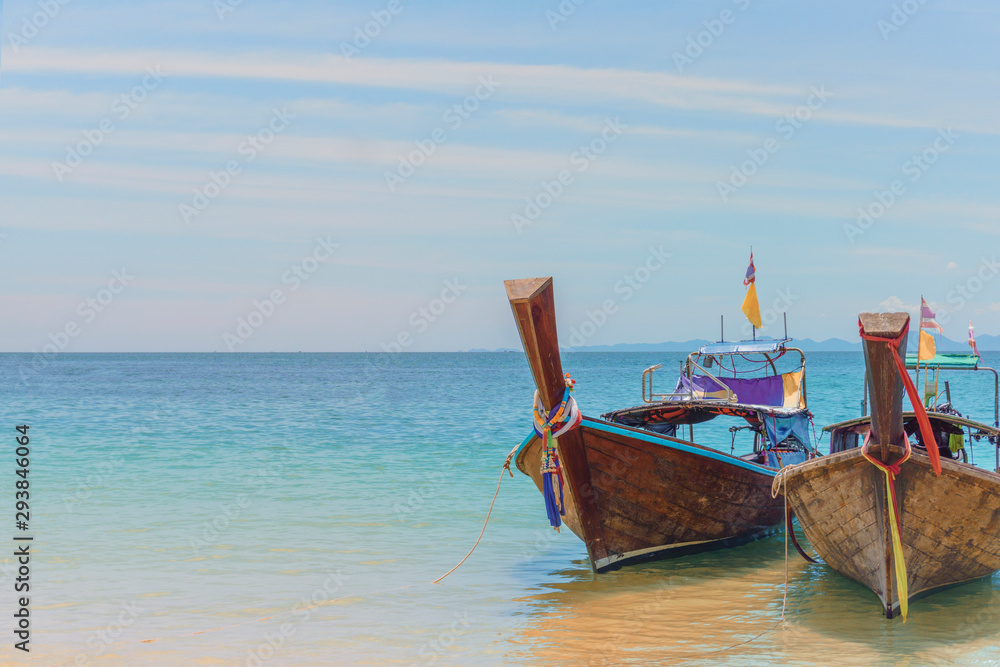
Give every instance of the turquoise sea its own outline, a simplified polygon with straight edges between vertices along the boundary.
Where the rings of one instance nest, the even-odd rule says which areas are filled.
[[[582,543],[569,532],[548,529],[542,499],[527,476],[505,477],[486,534],[471,559],[440,584],[430,584],[464,556],[478,536],[506,455],[529,432],[533,385],[522,353],[443,354],[62,354],[44,362],[30,355],[0,354],[0,442],[4,442],[0,507],[6,507],[9,536],[31,534],[31,653],[14,650],[14,541],[0,559],[3,665],[618,665],[622,664],[819,665],[1000,664],[1000,576],[958,587],[912,603],[908,621],[883,619],[875,595],[827,568],[789,556],[786,621],[781,623],[786,564],[782,535],[733,549],[593,575]],[[640,374],[645,367],[662,362],[658,387],[672,386],[681,354],[633,353],[567,353],[563,364],[577,381],[576,398],[587,415],[640,403]],[[863,365],[861,353],[814,353],[808,356],[807,388],[818,428],[860,413]],[[955,372],[948,375],[957,408],[974,418],[992,423],[992,376]],[[15,426],[30,425],[30,530],[14,529]],[[728,424],[695,432],[728,451]],[[992,469],[995,455],[987,442],[973,444],[975,461]],[[986,353],[986,362],[1000,366],[1000,354]]]

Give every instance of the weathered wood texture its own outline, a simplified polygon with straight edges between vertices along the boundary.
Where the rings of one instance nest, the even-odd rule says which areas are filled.
[[[771,497],[770,489],[773,476],[763,469],[758,472],[742,466],[670,446],[673,442],[696,450],[711,451],[680,440],[662,437],[663,445],[638,438],[636,429],[615,426],[610,433],[606,424],[586,418],[580,428],[588,462],[589,480],[583,487],[595,501],[605,541],[607,557],[593,562],[599,572],[632,562],[675,556],[727,546],[755,539],[775,529],[783,519],[783,499]],[[537,438],[522,450],[516,465],[541,487],[539,467],[541,444]],[[568,506],[566,524],[581,537],[578,517],[572,515]]]
[[[927,456],[915,452],[896,478],[904,559],[906,564],[909,598],[913,599],[943,587],[986,576],[1000,569],[1000,476],[957,461],[942,461],[942,476],[935,477]],[[898,613],[899,600],[892,578],[894,565],[891,547],[886,557],[887,522],[883,473],[863,458],[858,448],[794,466],[785,472],[789,503],[813,548],[832,568],[869,588],[882,600],[887,617]]]
[[[895,446],[902,442],[904,436],[902,412],[903,385],[899,377],[892,351],[886,342],[863,340],[863,347],[865,355],[872,420],[872,440],[870,452],[883,463],[890,463],[900,458],[905,450]],[[866,334],[883,338],[900,339],[909,321],[909,315],[905,313],[862,313],[859,318]],[[900,358],[905,359],[907,340],[902,338],[899,349]]]
[[[940,588],[981,577],[1000,569],[1000,475],[954,461],[942,461],[943,475],[935,477],[927,456],[918,451],[902,465],[895,482],[910,600]],[[863,457],[860,447],[810,461],[784,470],[784,487],[789,503],[816,552],[835,570],[869,587],[881,599],[885,615],[891,618],[898,612],[899,602],[895,581],[888,498],[884,473]],[[902,401],[904,390],[892,353],[885,342],[865,341],[865,355],[870,391],[873,431],[869,453],[884,462],[893,463],[902,457],[903,425]],[[861,315],[861,322],[867,334],[899,339],[908,320],[907,314]],[[900,344],[900,355],[905,355],[905,340]]]

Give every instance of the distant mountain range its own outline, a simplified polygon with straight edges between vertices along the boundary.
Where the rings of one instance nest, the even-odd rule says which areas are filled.
[[[563,350],[566,351],[595,352],[691,352],[701,346],[715,341],[699,339],[680,342],[642,343],[626,343],[611,345],[582,346]],[[821,341],[806,339],[793,339],[792,345],[808,352],[861,352],[861,342],[852,342],[837,338],[832,338]],[[971,352],[966,340],[958,341],[938,336],[936,339],[938,352]],[[1000,335],[978,335],[977,340],[978,347],[981,352],[992,351],[1000,351]],[[907,349],[912,352],[917,351],[916,335],[911,334]],[[504,352],[521,351],[507,348],[499,348],[491,352]],[[473,349],[468,352],[490,352],[491,350]]]

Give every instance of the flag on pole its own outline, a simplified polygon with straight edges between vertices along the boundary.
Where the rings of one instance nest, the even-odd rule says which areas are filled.
[[[978,357],[982,359],[977,347],[977,344],[974,337],[974,328],[972,323],[970,320],[969,327],[969,338],[968,343],[972,349],[973,353]]]
[[[935,321],[936,315],[929,307],[927,303],[923,297],[921,297],[921,317],[920,328],[934,330],[943,335],[943,328]]]
[[[936,345],[933,336],[924,331],[919,331],[918,361],[927,361],[934,358],[936,355]]]
[[[750,263],[744,281],[744,285],[749,285],[741,310],[754,327],[759,328],[763,327],[755,285],[755,268],[753,262],[753,256],[751,251]]]

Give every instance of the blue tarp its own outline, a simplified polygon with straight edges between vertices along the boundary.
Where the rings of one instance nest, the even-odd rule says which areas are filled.
[[[787,417],[780,417],[772,415],[767,415],[764,420],[766,432],[772,447],[778,444],[789,435],[793,435],[804,445],[809,444],[809,420],[805,412]]]
[[[772,467],[779,468],[786,466],[804,462],[806,459],[806,452],[802,451],[780,452],[780,461],[777,453],[768,449],[766,452],[766,465]]]

